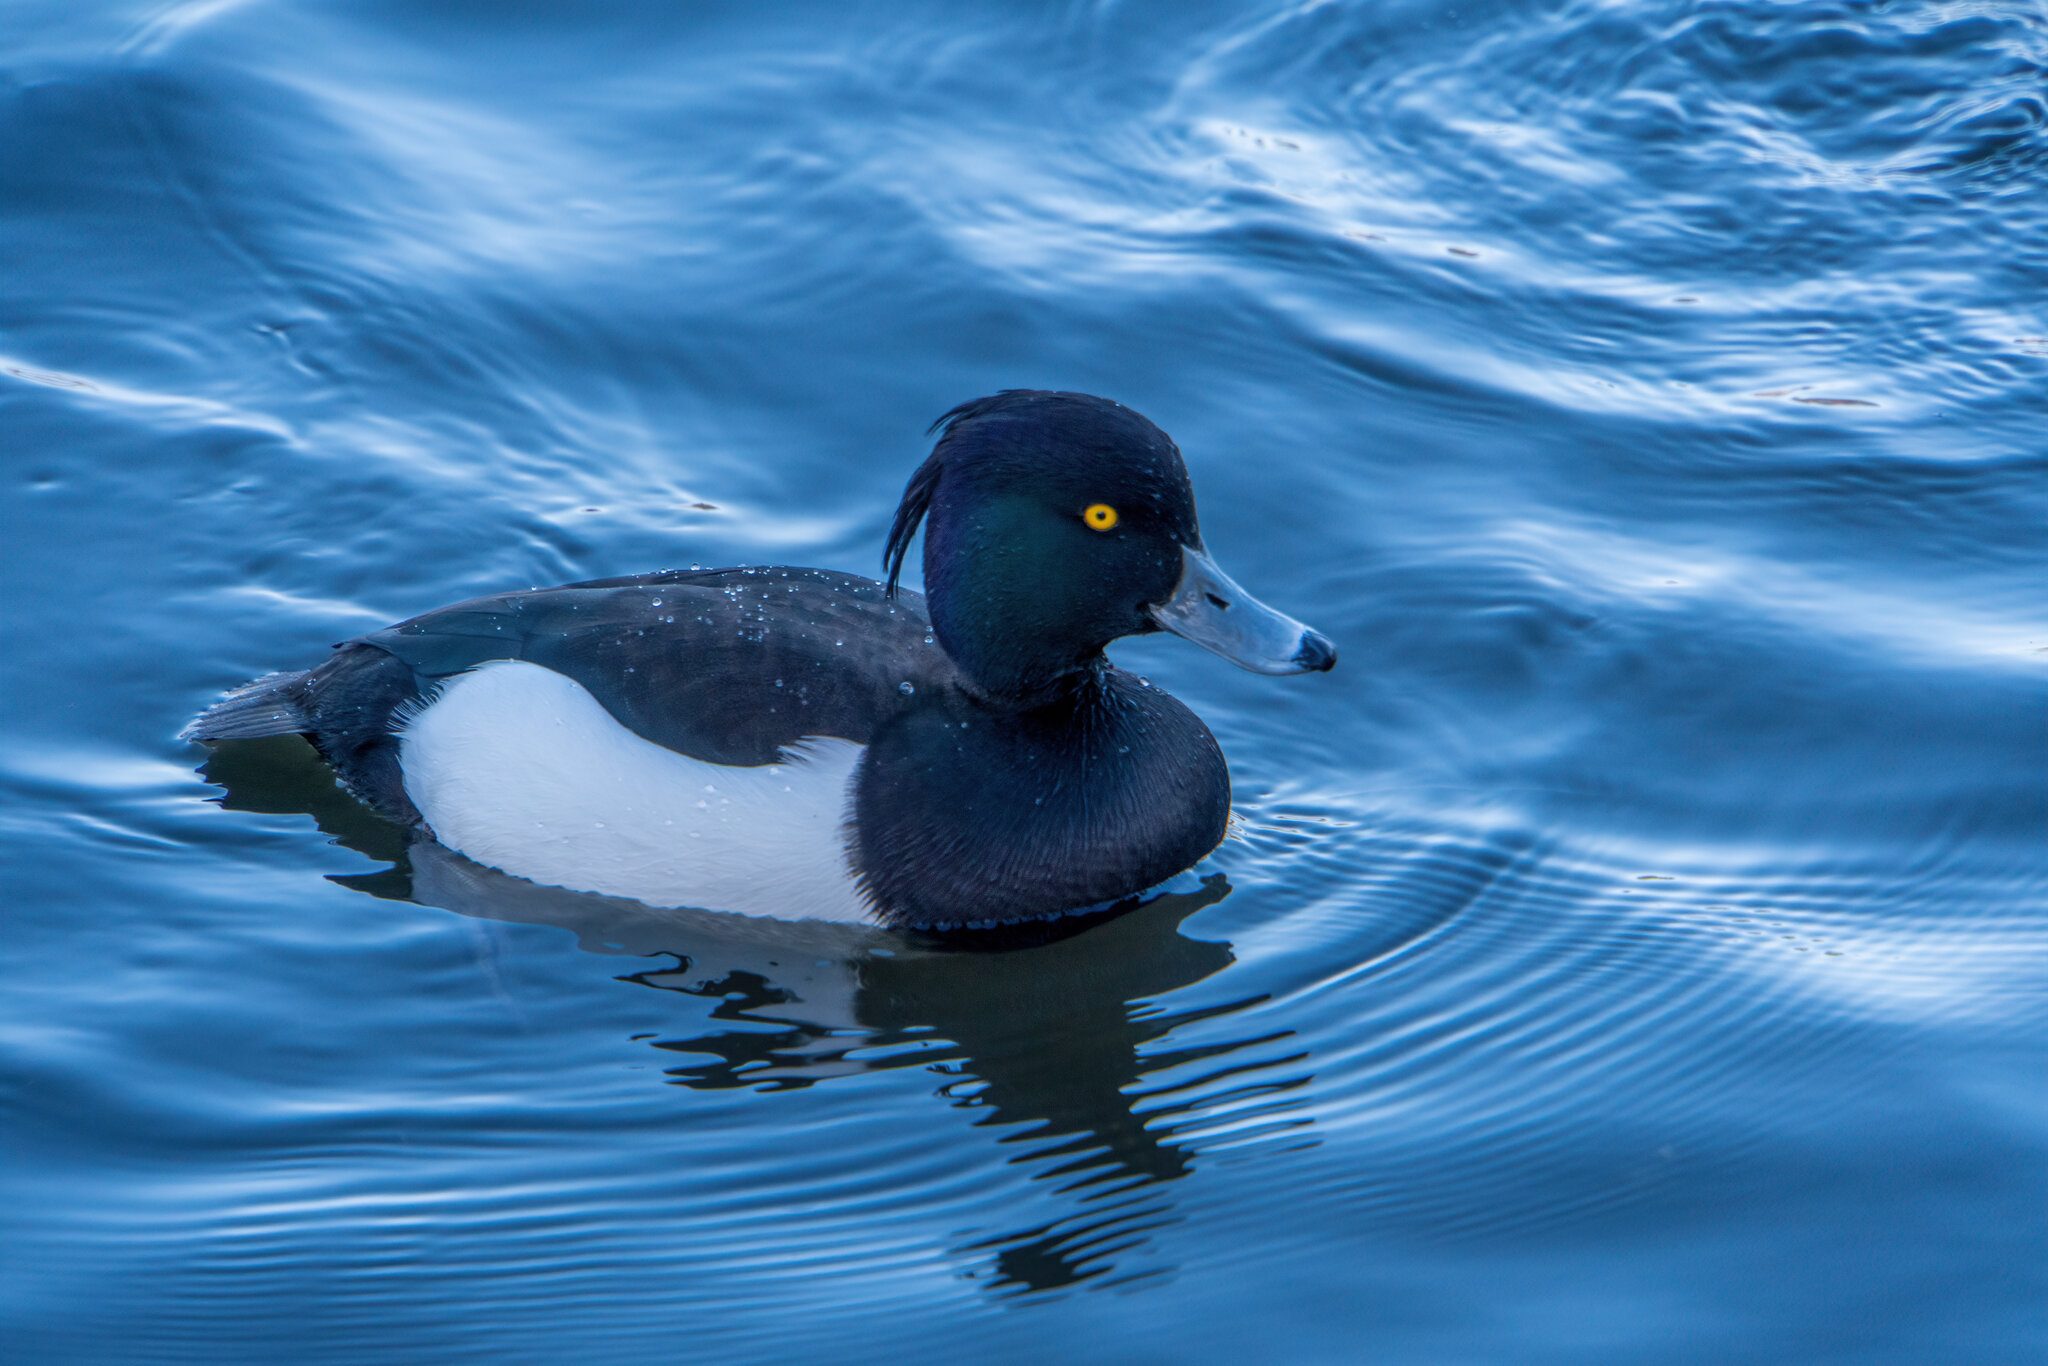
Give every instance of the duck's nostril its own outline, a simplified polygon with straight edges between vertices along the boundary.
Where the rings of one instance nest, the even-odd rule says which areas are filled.
[[[1334,667],[1337,657],[1334,645],[1328,638],[1315,631],[1305,631],[1302,637],[1295,658],[1304,671],[1328,671]]]
[[[1228,610],[1231,605],[1230,601],[1212,592],[1205,594],[1207,601],[1213,606],[1221,610]]]

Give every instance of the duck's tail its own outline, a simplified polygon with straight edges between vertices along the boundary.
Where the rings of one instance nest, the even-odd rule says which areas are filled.
[[[309,732],[313,727],[306,706],[306,671],[272,673],[233,689],[188,724],[179,735],[181,739],[210,742]]]

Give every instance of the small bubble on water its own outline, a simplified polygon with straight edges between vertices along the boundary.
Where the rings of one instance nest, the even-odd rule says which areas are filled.
[[[915,686],[909,681],[906,680],[898,683],[898,691],[905,696],[909,696],[915,694]]]

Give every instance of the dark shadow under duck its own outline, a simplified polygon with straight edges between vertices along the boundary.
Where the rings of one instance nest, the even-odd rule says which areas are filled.
[[[1107,661],[1103,648],[1119,637],[1169,629],[1260,673],[1328,670],[1336,657],[1328,640],[1244,594],[1205,553],[1182,455],[1161,429],[1120,404],[1081,394],[1012,390],[954,408],[899,505],[885,555],[887,583],[821,570],[769,567],[658,573],[471,599],[345,643],[319,668],[260,679],[230,694],[187,729],[202,742],[302,733],[353,792],[390,818],[428,830],[470,857],[536,881],[670,905],[700,905],[690,870],[736,866],[741,887],[791,890],[764,913],[802,919],[835,899],[786,868],[801,858],[787,840],[811,830],[822,877],[843,877],[855,912],[903,929],[1006,924],[1124,900],[1195,864],[1223,839],[1231,799],[1227,766],[1210,732],[1185,705]],[[738,819],[720,818],[699,793],[773,773]],[[922,521],[926,595],[899,590],[896,579]]]

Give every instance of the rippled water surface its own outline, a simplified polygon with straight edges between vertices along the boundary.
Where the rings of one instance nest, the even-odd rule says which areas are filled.
[[[2048,19],[2035,3],[742,5],[12,0],[0,27],[0,435],[7,646],[1,652],[0,1339],[10,1360],[712,1359],[2040,1360],[2048,1334]],[[1211,546],[1249,588],[1335,637],[1344,663],[1326,678],[1256,679],[1168,638],[1117,648],[1206,717],[1232,759],[1240,832],[1184,888],[1119,921],[997,952],[849,931],[793,931],[544,892],[402,840],[344,798],[294,740],[206,752],[172,737],[217,690],[399,617],[482,591],[686,563],[791,562],[870,572],[926,422],[960,399],[1019,384],[1104,392],[1156,418],[1188,452]]]

